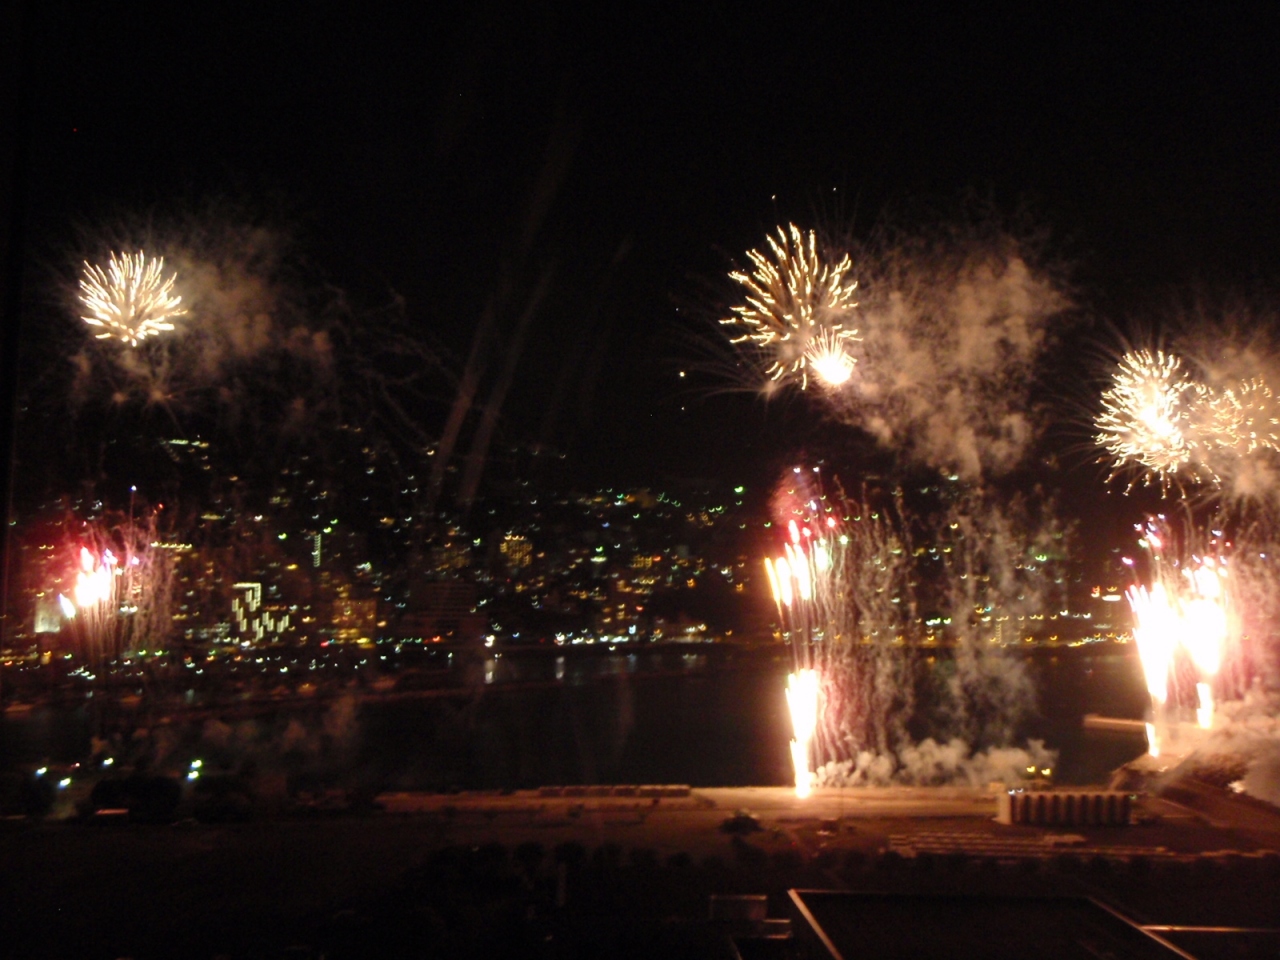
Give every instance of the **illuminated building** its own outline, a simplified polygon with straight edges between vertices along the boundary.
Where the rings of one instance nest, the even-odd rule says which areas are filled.
[[[52,592],[43,592],[36,598],[33,629],[34,634],[51,634],[59,632],[62,628],[65,617],[65,612],[62,606],[58,601],[58,596]]]
[[[457,572],[469,568],[472,561],[470,544],[462,535],[460,530],[452,527],[443,543],[433,545],[430,549],[429,563],[431,569],[439,573]]]
[[[358,599],[347,597],[341,597],[333,602],[333,635],[335,639],[347,642],[369,641],[375,636],[378,622],[378,604],[376,598]]]
[[[271,643],[278,642],[290,627],[290,615],[286,612],[265,607],[262,602],[262,584],[254,582],[237,582],[231,588],[239,593],[232,600],[232,617],[237,641],[243,644],[256,645],[266,642]]]
[[[499,549],[505,561],[506,566],[509,571],[519,571],[528,568],[532,562],[532,546],[527,538],[518,534],[507,534],[502,540]]]

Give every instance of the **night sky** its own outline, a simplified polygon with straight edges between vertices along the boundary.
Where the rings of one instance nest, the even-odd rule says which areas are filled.
[[[521,12],[503,5],[79,4],[55,1],[30,5],[27,90],[33,119],[27,197],[28,303],[47,304],[47,275],[80,226],[158,216],[225,199],[290,230],[315,275],[371,306],[402,296],[408,317],[461,363],[485,301],[505,283],[511,291],[499,323],[509,329],[539,278],[551,278],[504,412],[505,440],[543,439],[568,450],[594,479],[640,483],[675,474],[768,482],[797,452],[838,442],[805,399],[767,403],[750,395],[713,396],[710,386],[677,377],[689,361],[688,336],[718,336],[713,319],[733,301],[725,273],[776,224],[791,220],[860,236],[904,211],[951,210],[973,194],[1007,212],[1026,210],[1049,234],[1051,255],[1069,264],[1079,303],[1072,328],[1045,367],[1062,400],[1057,444],[1088,435],[1070,401],[1088,393],[1062,380],[1106,377],[1096,361],[1115,347],[1115,331],[1158,328],[1162,312],[1193,289],[1267,289],[1280,268],[1277,8],[1258,5],[1252,14],[1214,4],[1116,4],[1096,11],[1036,12],[1032,5],[935,9],[905,4],[779,5],[764,15],[700,6],[579,12],[547,5]],[[1103,472],[1081,452],[1056,476],[1069,508],[1098,519]],[[555,418],[544,416],[551,395],[560,397]],[[447,397],[423,419],[442,420]]]

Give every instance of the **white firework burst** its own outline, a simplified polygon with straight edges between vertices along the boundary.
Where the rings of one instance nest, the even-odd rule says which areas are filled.
[[[805,351],[805,358],[808,367],[824,385],[830,388],[838,388],[847,382],[852,376],[856,361],[849,353],[846,346],[849,337],[841,337],[837,331],[823,329],[813,336]]]
[[[1189,433],[1189,407],[1192,396],[1197,393],[1197,385],[1184,376],[1180,359],[1162,351],[1139,350],[1128,353],[1121,359],[1111,387],[1102,394],[1103,409],[1095,421],[1096,441],[1111,456],[1113,473],[1138,465],[1165,482],[1192,463],[1195,444]]]
[[[1218,391],[1206,398],[1205,411],[1206,428],[1215,447],[1242,456],[1248,456],[1260,450],[1280,451],[1280,414],[1272,391],[1263,379],[1257,377]]]
[[[854,362],[845,345],[858,339],[856,329],[846,325],[857,305],[855,297],[858,282],[848,277],[853,265],[848,254],[835,263],[826,263],[820,253],[814,231],[804,232],[792,224],[767,237],[769,253],[751,250],[747,255],[754,268],[750,274],[735,270],[729,276],[747,290],[746,302],[732,308],[733,316],[720,320],[723,324],[744,327],[746,332],[730,341],[734,343],[751,342],[770,358],[765,373],[770,381],[797,380],[802,390],[808,387],[811,371],[832,387],[848,380]]]
[[[134,347],[147,338],[174,329],[173,319],[187,313],[181,306],[181,297],[173,295],[176,273],[165,278],[163,272],[164,258],[150,258],[140,251],[136,254],[111,254],[106,267],[85,263],[80,283],[79,299],[88,313],[82,316],[85,323],[101,330],[94,335],[99,339],[115,339]]]

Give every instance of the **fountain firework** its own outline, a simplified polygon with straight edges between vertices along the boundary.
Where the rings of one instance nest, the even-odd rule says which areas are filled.
[[[792,747],[798,791],[808,791],[809,762],[840,755],[842,737],[851,725],[865,736],[872,715],[887,717],[880,709],[887,691],[903,689],[900,678],[887,676],[883,660],[867,671],[873,657],[857,653],[859,640],[874,644],[883,653],[885,641],[902,637],[890,612],[895,606],[883,592],[893,589],[894,558],[903,554],[879,514],[863,505],[854,506],[841,495],[824,493],[820,469],[795,467],[775,497],[775,517],[787,534],[782,554],[766,564],[795,667],[787,690],[796,737]],[[866,613],[872,603],[881,615],[874,627]],[[873,739],[884,745],[883,727],[874,722]],[[857,682],[874,675],[876,683]]]
[[[809,526],[802,529],[793,521],[789,525],[790,540],[784,546],[782,555],[764,561],[772,592],[792,650],[795,670],[789,674],[786,695],[794,736],[790,746],[794,770],[796,797],[805,798],[811,793],[812,772],[811,761],[813,742],[820,715],[820,681],[815,667],[815,643],[822,641],[823,624],[821,600],[814,591],[822,589],[825,574],[830,568],[829,551],[821,539],[815,539]]]
[[[84,525],[74,541],[70,597],[59,595],[63,615],[73,623],[73,632],[82,658],[99,672],[106,663],[124,656],[164,650],[167,643],[171,612],[173,557],[184,545],[165,542],[158,535],[156,514],[151,512],[142,517],[104,517]]]
[[[814,669],[804,669],[788,675],[787,700],[792,721],[794,737],[790,744],[796,782],[795,791],[798,798],[806,798],[811,794],[812,774],[810,763],[812,741],[818,724],[819,706],[819,677]]]
[[[1019,716],[1035,697],[1022,665],[992,641],[1039,604],[1054,602],[1033,583],[1048,561],[1045,545],[1012,529],[1019,525],[948,486],[939,516],[913,522],[936,538],[928,548],[916,547],[901,490],[874,506],[867,495],[851,500],[839,488],[824,490],[819,467],[790,470],[774,499],[775,523],[785,533],[781,551],[765,562],[785,641],[791,645],[793,666],[787,693],[796,735],[791,747],[799,792],[803,792],[810,768],[818,785],[900,781],[924,783],[961,779],[984,783],[1022,778],[1027,767],[1051,768],[1053,758],[1039,747],[1007,748]],[[929,712],[917,711],[918,686],[929,688]],[[939,647],[950,650],[946,668],[930,666]],[[811,748],[802,749],[810,715],[815,717]],[[931,715],[943,742],[921,735],[929,726]],[[940,689],[935,681],[937,669],[950,679]],[[921,616],[926,608],[940,611],[933,617]],[[991,614],[996,607],[1011,614]]]
[[[1215,708],[1214,686],[1233,640],[1238,637],[1237,619],[1232,612],[1230,566],[1213,543],[1210,552],[1179,557],[1167,523],[1159,517],[1138,528],[1142,534],[1139,544],[1147,552],[1150,584],[1134,583],[1126,593],[1134,618],[1133,633],[1152,706],[1152,718],[1148,724],[1149,754],[1157,757],[1170,732],[1178,673],[1190,674],[1196,693],[1196,718],[1200,729],[1212,728]],[[1127,557],[1126,564],[1136,567]]]

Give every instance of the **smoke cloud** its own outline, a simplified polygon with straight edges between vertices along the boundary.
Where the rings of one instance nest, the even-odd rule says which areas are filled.
[[[854,254],[860,297],[853,319],[861,339],[849,346],[857,364],[848,385],[827,394],[838,419],[871,433],[880,443],[921,463],[953,471],[970,482],[1008,472],[1020,462],[1038,432],[1030,401],[1035,363],[1049,341],[1055,324],[1072,304],[1062,285],[1046,270],[1036,268],[1026,246],[1007,234],[965,237],[952,234],[944,237],[897,238],[864,247]]]
[[[1244,775],[1231,784],[1232,788],[1280,807],[1280,693],[1254,686],[1240,699],[1219,704],[1214,719],[1214,729],[1198,743],[1188,762],[1193,767],[1213,766],[1228,758],[1231,765],[1244,765]]]
[[[210,760],[211,767],[240,768],[249,762],[260,771],[328,773],[344,773],[357,752],[360,740],[359,705],[355,696],[348,694],[335,699],[319,718],[301,719],[296,716],[270,723],[247,720],[231,723],[216,719],[207,720],[201,728],[195,750]]]
[[[1041,740],[1030,740],[1025,748],[1007,747],[990,747],[976,752],[960,737],[941,742],[928,737],[917,744],[907,744],[894,752],[861,751],[851,759],[828,762],[816,771],[817,783],[829,786],[880,786],[892,784],[931,786],[955,784],[982,787],[995,783],[1013,785],[1026,780],[1028,768],[1051,769],[1057,758],[1057,751],[1047,750]]]

